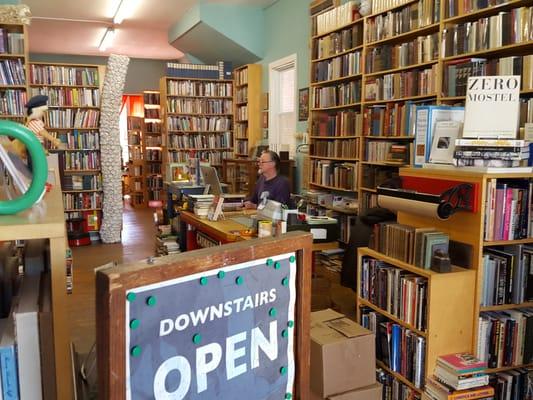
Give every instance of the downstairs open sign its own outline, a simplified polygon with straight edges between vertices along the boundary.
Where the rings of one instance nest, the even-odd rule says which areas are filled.
[[[248,241],[248,248],[243,244],[235,244],[156,259],[155,264],[142,268],[117,267],[97,272],[97,287],[107,287],[102,293],[108,299],[101,301],[108,324],[109,339],[105,339],[103,329],[98,327],[98,355],[105,358],[106,371],[99,375],[99,387],[103,388],[104,398],[149,399],[195,399],[254,400],[303,398],[299,383],[308,372],[308,343],[301,338],[308,329],[309,301],[301,301],[309,295],[310,265],[303,267],[304,260],[310,258],[305,249],[294,244],[305,243],[310,246],[311,240],[308,234],[287,234],[291,238],[297,238],[296,242],[282,241],[278,238]],[[119,347],[116,351],[111,342]],[[112,361],[116,355],[118,362]]]

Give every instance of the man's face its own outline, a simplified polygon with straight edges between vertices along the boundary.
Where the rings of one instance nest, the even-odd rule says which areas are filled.
[[[258,164],[259,173],[267,173],[272,171],[275,170],[275,162],[271,160],[270,155],[267,153],[263,153],[259,158],[257,162]]]

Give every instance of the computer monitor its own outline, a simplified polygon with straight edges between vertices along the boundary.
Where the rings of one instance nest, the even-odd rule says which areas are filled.
[[[220,181],[218,177],[216,168],[209,166],[200,166],[204,184],[209,186],[209,194],[217,195],[221,195],[222,191]]]

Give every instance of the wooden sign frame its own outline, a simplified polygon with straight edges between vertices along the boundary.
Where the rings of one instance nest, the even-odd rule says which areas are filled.
[[[131,264],[99,269],[96,274],[96,321],[98,384],[99,397],[107,399],[126,399],[126,359],[127,355],[125,349],[127,324],[125,307],[127,291],[139,287],[242,263],[292,252],[296,252],[296,292],[294,342],[295,379],[294,384],[293,399],[309,399],[310,345],[310,333],[312,249],[312,234],[300,232],[291,232],[281,236],[263,239],[257,239],[179,254]]]

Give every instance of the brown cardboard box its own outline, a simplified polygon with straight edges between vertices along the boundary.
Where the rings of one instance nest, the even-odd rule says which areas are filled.
[[[321,398],[365,387],[375,383],[375,341],[373,333],[344,316],[330,309],[311,313],[311,390]]]
[[[379,383],[375,383],[375,384],[362,388],[352,391],[328,397],[328,400],[381,400],[382,396],[382,385]]]

